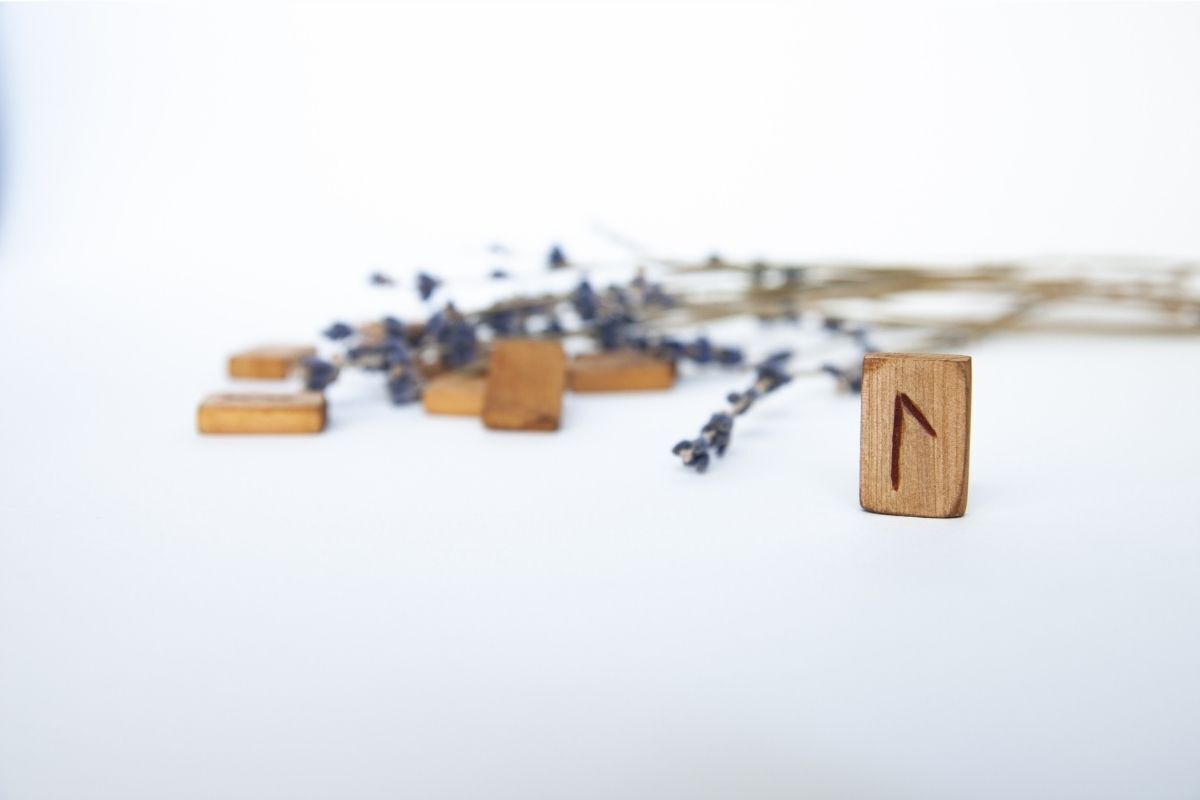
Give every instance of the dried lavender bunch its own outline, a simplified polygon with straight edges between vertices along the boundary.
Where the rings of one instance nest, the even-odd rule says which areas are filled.
[[[727,397],[728,406],[723,410],[713,414],[701,430],[700,436],[692,440],[684,440],[675,445],[671,452],[680,457],[684,465],[693,468],[699,473],[705,472],[710,464],[712,451],[718,456],[723,456],[730,443],[734,419],[748,411],[757,400],[791,381],[792,377],[786,372],[786,367],[793,354],[791,350],[776,352],[756,366],[756,380],[746,391],[730,393]]]
[[[388,394],[394,404],[412,403],[420,398],[422,383],[421,373],[407,338],[408,333],[403,323],[394,317],[385,317],[381,322],[382,340],[365,340],[361,332],[344,322],[336,322],[323,332],[326,337],[345,346],[344,352],[329,360],[313,357],[305,358],[301,365],[303,382],[306,389],[312,391],[323,391],[338,378],[343,367],[352,367],[368,371],[386,373]]]

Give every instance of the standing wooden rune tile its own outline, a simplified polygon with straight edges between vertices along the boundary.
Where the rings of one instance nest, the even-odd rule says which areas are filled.
[[[561,344],[555,341],[524,339],[508,339],[495,342],[492,348],[483,411],[483,423],[490,429],[552,431],[559,429],[563,394],[566,380],[566,359]]]
[[[872,353],[864,357],[863,368],[860,467],[860,503],[865,510],[878,513],[925,517],[959,517],[965,513],[968,484],[971,390],[971,360],[969,356],[895,353]]]

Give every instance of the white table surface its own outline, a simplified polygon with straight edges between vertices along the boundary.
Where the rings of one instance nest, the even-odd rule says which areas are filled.
[[[418,408],[391,409],[373,383],[348,381],[331,391],[332,427],[318,438],[202,438],[193,431],[193,407],[204,391],[221,388],[222,349],[196,325],[213,309],[164,311],[160,304],[110,306],[96,285],[60,286],[39,271],[0,275],[0,334],[7,343],[0,418],[0,795],[7,797],[921,797],[1191,797],[1200,786],[1200,646],[1194,612],[1200,602],[1200,530],[1194,516],[1200,343],[1176,340],[1003,338],[976,346],[970,507],[962,520],[926,520],[867,515],[857,505],[858,402],[813,379],[779,391],[737,423],[731,452],[704,477],[682,469],[669,453],[744,375],[688,374],[674,391],[637,397],[567,396],[563,431],[553,435],[487,433],[476,420],[426,418]]]

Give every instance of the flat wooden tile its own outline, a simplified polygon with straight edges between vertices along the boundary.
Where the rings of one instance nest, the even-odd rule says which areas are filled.
[[[256,379],[282,379],[287,377],[296,367],[301,360],[307,357],[316,355],[316,350],[313,346],[272,345],[255,348],[235,354],[228,359],[228,373],[230,377]]]
[[[385,339],[386,329],[383,320],[375,320],[357,325],[357,331],[365,343],[376,343],[381,342]],[[422,323],[407,323],[404,327],[404,339],[411,343],[420,338],[424,327]]]
[[[326,422],[326,404],[323,394],[316,392],[302,392],[294,394],[217,394],[207,397],[198,408],[197,423],[199,432],[209,434],[247,434],[318,433],[324,429]]]
[[[968,485],[971,387],[971,358],[959,355],[872,353],[863,358],[860,475],[860,501],[863,509],[878,513],[925,517],[956,517],[965,514]]]
[[[489,429],[556,431],[560,425],[562,399],[566,378],[566,359],[561,345],[555,341],[524,339],[508,339],[495,342],[492,347],[482,420]]]
[[[427,413],[445,415],[480,416],[483,411],[487,380],[484,375],[465,375],[461,373],[446,373],[433,378],[426,383],[422,395],[422,404]]]
[[[675,378],[675,366],[672,362],[635,351],[616,351],[576,356],[571,362],[568,374],[569,387],[576,392],[595,392],[661,390],[672,388]]]

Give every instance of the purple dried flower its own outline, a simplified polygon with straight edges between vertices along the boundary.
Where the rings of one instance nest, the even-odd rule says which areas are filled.
[[[476,359],[477,349],[477,337],[474,327],[464,320],[459,320],[444,327],[439,336],[439,341],[445,346],[444,355],[446,363],[453,368],[464,366]]]
[[[793,355],[791,350],[783,350],[773,354],[756,366],[757,379],[755,385],[761,393],[767,393],[789,382],[792,378],[786,371],[787,363]]]
[[[595,330],[603,350],[612,350],[620,348],[625,340],[625,328],[633,321],[627,314],[608,314],[597,323]]]
[[[702,434],[716,451],[718,456],[722,456],[730,443],[733,419],[728,413],[715,413],[701,430]]]
[[[524,331],[524,320],[516,309],[503,309],[484,313],[483,320],[494,332],[498,337],[523,335]]]
[[[547,257],[547,263],[550,269],[559,269],[567,267],[569,262],[562,247],[556,244],[550,250]]]
[[[340,369],[334,364],[314,356],[304,358],[301,364],[305,389],[311,391],[322,391],[337,379]]]
[[[440,280],[425,272],[421,272],[417,274],[416,285],[419,296],[424,301],[428,300],[442,283]]]
[[[343,322],[336,322],[323,331],[323,335],[332,340],[336,341],[345,339],[353,336],[356,332],[354,328]]]
[[[680,457],[685,466],[691,467],[701,474],[706,471],[710,462],[707,440],[701,437],[694,440],[685,440],[680,442],[672,449],[672,453]]]
[[[752,406],[754,402],[760,395],[759,391],[756,388],[752,387],[741,393],[735,392],[730,393],[727,397],[730,407],[730,413],[735,416],[743,414]]]
[[[497,280],[501,280],[509,278],[510,276],[508,272],[499,268],[495,268],[489,274],[489,278]]]
[[[742,364],[744,360],[744,354],[739,348],[729,347],[717,347],[714,352],[714,358],[717,363],[726,366],[738,366]]]
[[[710,363],[713,359],[713,348],[711,343],[707,337],[700,336],[693,344],[688,346],[685,352],[694,361],[699,364],[705,364]]]
[[[682,342],[672,337],[663,337],[659,343],[658,347],[663,356],[672,361],[678,361],[685,355],[686,347]]]
[[[372,273],[369,277],[370,284],[376,286],[391,286],[395,284],[394,278],[382,272],[377,272]]]
[[[415,402],[421,398],[421,387],[415,377],[413,370],[409,367],[396,367],[390,371],[387,383],[387,389],[392,403],[396,405],[402,405]]]
[[[386,337],[404,340],[407,336],[407,329],[403,322],[395,317],[387,316],[382,321],[384,332]]]
[[[597,296],[587,279],[581,281],[570,295],[570,301],[581,319],[588,321],[594,320],[598,314],[599,304]]]

